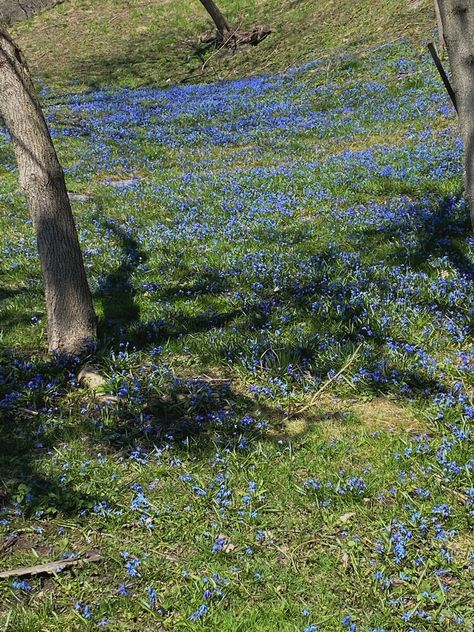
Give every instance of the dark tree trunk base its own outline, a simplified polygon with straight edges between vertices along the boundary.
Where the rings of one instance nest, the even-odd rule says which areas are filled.
[[[261,42],[271,33],[271,29],[261,26],[251,30],[235,29],[225,30],[223,33],[216,30],[203,34],[200,39],[200,43],[210,45],[215,45],[216,49],[225,48],[234,51],[240,46],[245,45],[257,46]]]

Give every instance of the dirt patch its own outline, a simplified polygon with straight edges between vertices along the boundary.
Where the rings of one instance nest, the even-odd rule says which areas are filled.
[[[416,433],[426,431],[426,427],[409,409],[386,397],[378,397],[370,401],[352,404],[350,408],[360,419],[363,424],[375,430],[379,429],[394,430],[403,430],[408,433]]]
[[[343,434],[347,431],[347,415],[354,415],[361,426],[371,431],[383,430],[388,431],[402,431],[408,434],[426,432],[427,428],[413,413],[409,408],[405,407],[393,400],[383,396],[379,396],[369,401],[359,402],[343,400],[327,397],[321,400],[320,404],[305,416],[289,420],[286,424],[286,430],[289,436],[293,437],[304,434],[313,427],[317,425],[319,429],[325,431],[333,438]]]
[[[12,534],[3,539],[0,543],[0,559],[6,558],[12,554],[17,552],[24,551],[29,551],[33,548],[31,540],[25,535],[21,534]]]

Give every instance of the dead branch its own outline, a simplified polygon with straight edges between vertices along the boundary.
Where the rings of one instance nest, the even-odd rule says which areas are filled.
[[[99,551],[92,549],[84,554],[83,556],[72,560],[59,560],[39,565],[14,569],[0,572],[0,578],[21,577],[28,577],[46,574],[51,574],[58,573],[66,569],[92,562],[98,562],[103,559]]]

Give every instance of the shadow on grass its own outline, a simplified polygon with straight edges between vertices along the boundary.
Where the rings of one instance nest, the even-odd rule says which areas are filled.
[[[23,286],[17,287],[9,287],[11,283],[11,273],[5,273],[0,270],[0,301],[4,301],[26,293],[31,290]]]
[[[103,279],[99,291],[98,296],[103,312],[103,319],[99,324],[99,335],[125,327],[131,322],[139,320],[140,314],[139,308],[135,299],[136,293],[131,278],[133,272],[138,264],[146,262],[147,256],[139,247],[138,243],[129,232],[111,220],[105,220],[104,226],[112,237],[117,240],[122,251],[121,262],[118,268]]]
[[[202,63],[198,65],[200,57],[184,40],[182,32],[174,33],[168,32],[164,35],[158,36],[154,42],[154,54],[150,56],[150,50],[145,47],[143,38],[137,37],[132,37],[126,42],[122,42],[119,51],[115,54],[111,51],[105,56],[99,53],[95,56],[93,51],[89,51],[88,57],[77,57],[69,60],[69,74],[78,81],[92,89],[106,85],[119,85],[124,81],[128,84],[133,83],[134,86],[167,86],[162,79],[166,77],[176,79],[177,60],[182,62],[177,64],[183,71],[183,76],[187,73],[191,75],[196,72]]]
[[[55,361],[22,361],[13,354],[0,358],[0,375],[5,378],[0,389],[0,438],[2,449],[0,464],[0,520],[12,514],[47,518],[56,515],[85,515],[101,512],[102,493],[79,491],[77,483],[81,476],[71,474],[67,457],[69,449],[76,447],[81,459],[96,458],[99,451],[104,458],[116,453],[124,460],[139,461],[150,453],[172,446],[175,458],[186,457],[191,446],[194,458],[207,459],[220,450],[246,450],[255,441],[276,441],[279,435],[269,436],[260,420],[266,415],[275,417],[275,413],[235,390],[229,380],[205,377],[188,379],[172,377],[160,386],[150,381],[140,394],[132,392],[112,404],[91,398],[91,393],[76,389],[74,377],[79,367],[78,360],[59,358]]]
[[[23,289],[13,289],[6,287],[0,287],[0,301],[3,301],[14,297],[25,292],[25,290]]]
[[[411,230],[408,222],[402,222],[380,229],[367,229],[361,235],[357,235],[365,249],[380,243],[381,238],[390,243],[396,238],[402,239],[409,233],[416,236],[419,245],[416,251],[407,256],[406,251],[403,247],[403,242],[397,247],[392,247],[386,262],[394,265],[405,264],[416,270],[421,270],[425,268],[428,257],[432,256],[445,257],[456,271],[472,280],[474,279],[474,265],[466,256],[460,242],[473,232],[467,210],[464,217],[452,218],[452,204],[454,197],[439,199],[438,212],[428,219],[422,221],[415,231]]]
[[[288,282],[275,293],[273,286],[259,291],[259,300],[244,301],[237,307],[224,311],[208,310],[192,316],[179,311],[168,320],[140,321],[138,308],[134,301],[135,294],[129,277],[138,259],[146,262],[146,255],[139,250],[137,242],[115,225],[106,224],[122,242],[124,260],[118,270],[107,278],[108,295],[103,299],[105,318],[103,331],[111,345],[126,342],[138,350],[154,344],[162,344],[185,336],[238,325],[240,332],[255,333],[281,308],[297,310],[301,320],[311,320],[315,334],[296,344],[282,344],[276,349],[263,345],[254,352],[262,358],[260,368],[286,371],[289,365],[324,376],[335,366],[329,363],[321,365],[314,362],[318,352],[316,342],[321,333],[332,335],[347,349],[346,358],[361,343],[368,341],[383,353],[388,333],[375,327],[368,333],[367,323],[368,299],[362,299],[358,302],[351,301],[351,292],[359,290],[356,283],[345,278],[328,278],[328,274],[340,261],[340,249],[337,245],[315,253],[307,264],[314,269],[306,282]],[[469,218],[458,213],[454,218],[452,211],[453,198],[439,198],[437,213],[420,214],[413,225],[412,218],[403,218],[377,228],[369,228],[355,232],[348,238],[355,252],[372,255],[380,244],[384,245],[383,260],[387,265],[408,267],[415,271],[425,271],[429,257],[444,257],[462,275],[472,280],[474,276],[474,266],[466,256],[461,243],[470,232]],[[209,296],[220,296],[230,292],[232,275],[204,266],[201,270],[190,270],[187,280],[174,286],[156,290],[156,300],[163,303]],[[434,389],[435,384],[425,384],[425,379],[413,375],[406,378],[417,392]],[[329,299],[332,309],[325,315],[314,313],[313,306],[322,294]],[[403,243],[408,235],[416,236],[417,248],[407,251]],[[223,348],[221,360],[227,361],[231,350]],[[380,292],[387,292],[384,281],[377,280]],[[205,365],[210,358],[201,357]]]
[[[68,478],[48,473],[48,462],[60,445],[81,441],[88,452],[118,453],[126,459],[173,441],[178,455],[191,449],[195,458],[207,458],[218,450],[247,450],[255,441],[274,442],[284,436],[284,413],[276,407],[270,407],[221,377],[175,377],[151,356],[145,362],[145,371],[156,371],[146,384],[140,384],[140,369],[133,378],[126,370],[121,379],[122,398],[113,406],[103,408],[73,384],[79,366],[62,362],[33,362],[5,353],[0,359],[1,440],[0,481],[5,507],[17,494],[21,510],[68,514],[93,511],[100,499],[93,493],[81,493]],[[119,242],[123,256],[119,267],[104,280],[101,297],[104,313],[102,331],[112,347],[126,341],[138,350],[188,334],[232,326],[239,319],[240,337],[245,331],[250,336],[283,306],[296,311],[300,320],[312,319],[314,335],[293,344],[282,343],[277,350],[264,344],[254,350],[259,370],[285,374],[290,366],[294,372],[316,372],[324,381],[329,371],[339,369],[331,359],[318,360],[318,335],[330,335],[340,342],[339,362],[341,367],[357,346],[369,340],[376,357],[383,358],[388,331],[367,331],[364,301],[354,304],[350,301],[351,284],[347,280],[328,276],[340,254],[336,246],[317,253],[311,260],[309,277],[305,283],[289,282],[275,293],[273,288],[261,289],[260,300],[246,303],[238,309],[192,317],[178,315],[175,322],[141,322],[131,277],[138,263],[147,261],[134,237],[113,222],[107,222],[106,227]],[[463,252],[460,242],[470,230],[467,219],[453,220],[450,200],[442,200],[437,213],[416,226],[419,248],[407,253],[395,237],[406,235],[408,229],[400,223],[353,234],[354,246],[361,252],[371,250],[374,242],[389,240],[391,244],[386,254],[386,265],[406,265],[414,270],[423,269],[429,256],[443,255],[464,275],[473,278],[473,267]],[[377,394],[391,390],[400,398],[428,398],[446,388],[439,381],[407,368],[398,375],[405,389],[376,380],[363,388]],[[158,291],[160,300],[173,301],[177,298],[226,293],[231,284],[209,269],[192,272],[198,280]],[[329,314],[316,316],[312,307],[323,291],[332,306]],[[260,422],[268,419],[275,427],[270,435]],[[228,349],[223,347],[221,360],[226,361]],[[203,349],[202,365],[207,360]]]

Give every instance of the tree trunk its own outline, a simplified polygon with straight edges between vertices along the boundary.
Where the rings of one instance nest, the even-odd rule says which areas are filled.
[[[440,52],[446,47],[444,37],[443,23],[442,22],[440,11],[438,0],[434,0],[436,18],[438,31],[438,48]]]
[[[96,318],[87,281],[78,238],[65,183],[63,171],[59,162],[27,67],[17,47],[7,34],[0,28],[0,113],[11,136],[18,167],[20,184],[25,195],[37,238],[37,244],[45,288],[49,349],[63,353],[76,353],[96,337]]]
[[[200,0],[203,5],[213,20],[216,26],[219,36],[223,41],[225,32],[230,32],[231,29],[228,23],[213,0]]]
[[[471,220],[474,227],[474,0],[438,0],[443,29],[452,75],[453,83],[456,99],[461,135],[464,145],[464,165],[465,195],[470,207]]]

